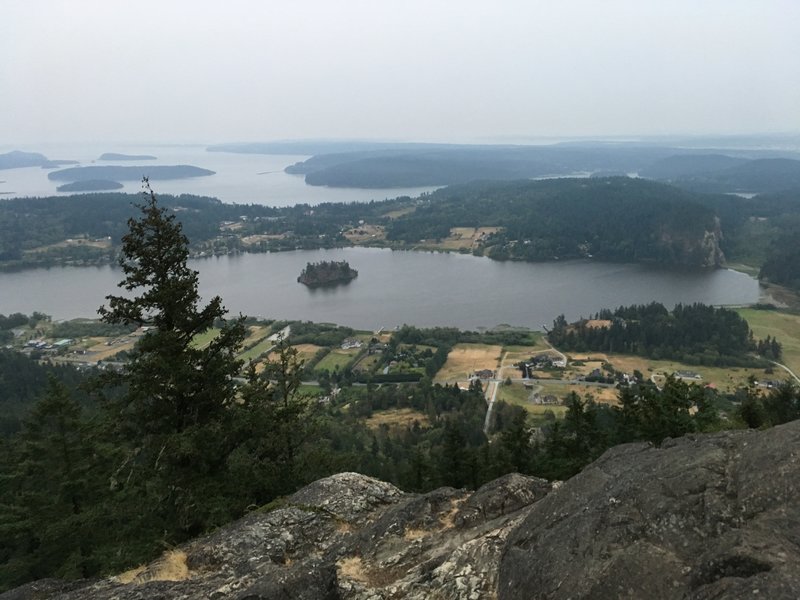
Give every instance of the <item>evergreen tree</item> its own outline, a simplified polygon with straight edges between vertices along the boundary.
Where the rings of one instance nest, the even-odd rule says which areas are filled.
[[[85,577],[96,574],[98,566],[93,554],[96,533],[87,525],[93,520],[92,507],[104,493],[103,479],[97,473],[94,449],[80,416],[80,406],[70,395],[66,387],[51,376],[46,392],[23,422],[23,428],[15,439],[13,447],[3,448],[2,477],[0,481],[0,537],[3,541],[0,557],[0,589],[32,579],[54,576],[70,578]]]
[[[146,503],[154,530],[180,532],[179,537],[196,533],[229,516],[218,500],[223,491],[220,477],[227,459],[226,433],[236,395],[235,379],[243,364],[235,357],[244,339],[243,318],[225,323],[225,310],[219,297],[215,297],[204,307],[200,306],[197,272],[187,267],[188,241],[174,215],[161,207],[145,178],[145,200],[139,207],[142,216],[128,220],[129,232],[123,237],[121,265],[125,276],[119,285],[130,294],[122,296],[107,296],[108,306],[98,310],[105,323],[131,325],[149,328],[140,340],[130,361],[118,375],[108,375],[106,383],[119,383],[126,391],[107,405],[117,439],[130,450],[119,470],[118,482],[132,487],[139,504]],[[191,343],[194,337],[207,331],[221,321],[221,332],[206,346],[200,349]]]

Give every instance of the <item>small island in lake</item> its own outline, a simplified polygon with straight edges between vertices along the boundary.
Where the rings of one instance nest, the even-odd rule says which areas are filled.
[[[323,261],[316,263],[308,263],[297,279],[297,281],[309,287],[314,287],[347,283],[358,276],[358,271],[351,268],[347,261]]]

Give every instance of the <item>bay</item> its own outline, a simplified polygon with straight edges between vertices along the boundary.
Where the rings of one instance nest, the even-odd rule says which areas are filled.
[[[211,176],[151,182],[157,194],[189,194],[211,196],[229,203],[259,204],[282,207],[303,203],[314,205],[327,202],[366,202],[402,196],[415,197],[436,187],[377,189],[336,188],[306,185],[303,175],[291,175],[284,172],[285,167],[306,159],[308,156],[242,154],[215,152],[207,152],[202,145],[138,145],[120,144],[84,145],[45,145],[21,149],[27,151],[41,152],[51,159],[78,160],[80,166],[114,165],[141,166],[143,176],[150,165],[191,165],[215,171]],[[56,187],[63,183],[49,180],[47,176],[50,170],[37,167],[0,170],[0,199],[6,198],[62,195],[66,197],[70,194],[57,192]],[[103,152],[115,152],[134,155],[156,155],[157,160],[116,162],[96,160]],[[135,193],[141,191],[140,181],[124,182],[120,192]],[[0,146],[0,153],[19,148]]]
[[[219,294],[230,312],[270,318],[331,322],[363,329],[391,328],[405,323],[420,326],[452,326],[470,330],[504,324],[540,329],[562,313],[570,320],[610,307],[658,301],[671,308],[674,304],[698,302],[717,305],[740,305],[759,301],[759,283],[751,276],[730,270],[692,270],[657,268],[645,265],[576,261],[545,263],[499,262],[469,255],[360,248],[337,249],[241,255],[192,260],[190,266],[199,271],[201,293],[206,300]],[[0,313],[41,311],[59,319],[95,316],[106,295],[118,293],[116,285],[123,276],[119,268],[109,267],[59,267],[0,273]],[[310,290],[295,280],[306,263],[323,260],[347,260],[360,275],[347,285]]]

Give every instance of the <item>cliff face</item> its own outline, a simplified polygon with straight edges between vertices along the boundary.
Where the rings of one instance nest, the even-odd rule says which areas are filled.
[[[800,421],[761,432],[732,432],[667,441],[659,450],[640,443],[615,447],[538,504],[508,538],[500,569],[499,597],[503,599],[658,598],[800,598]]]
[[[351,599],[614,598],[800,598],[800,504],[795,497],[800,489],[800,421],[762,432],[733,432],[668,441],[659,450],[641,443],[614,448],[565,484],[552,486],[543,480],[517,475],[504,476],[473,493],[445,488],[422,495],[406,494],[389,484],[348,472],[320,480],[297,492],[278,509],[259,511],[168,554],[143,569],[105,580],[69,583],[44,580],[4,594],[0,599],[117,599],[204,598],[250,600],[273,599]]]

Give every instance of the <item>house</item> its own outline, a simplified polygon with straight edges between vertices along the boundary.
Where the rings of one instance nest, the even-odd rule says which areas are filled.
[[[341,346],[340,346],[342,350],[345,350],[357,348],[361,348],[363,344],[361,341],[355,338],[347,338],[342,341]]]
[[[474,376],[480,379],[493,379],[495,376],[495,371],[487,369],[483,369],[475,372]]]
[[[684,370],[680,370],[675,372],[675,376],[681,379],[695,380],[696,381],[702,380],[702,376],[696,372]]]

